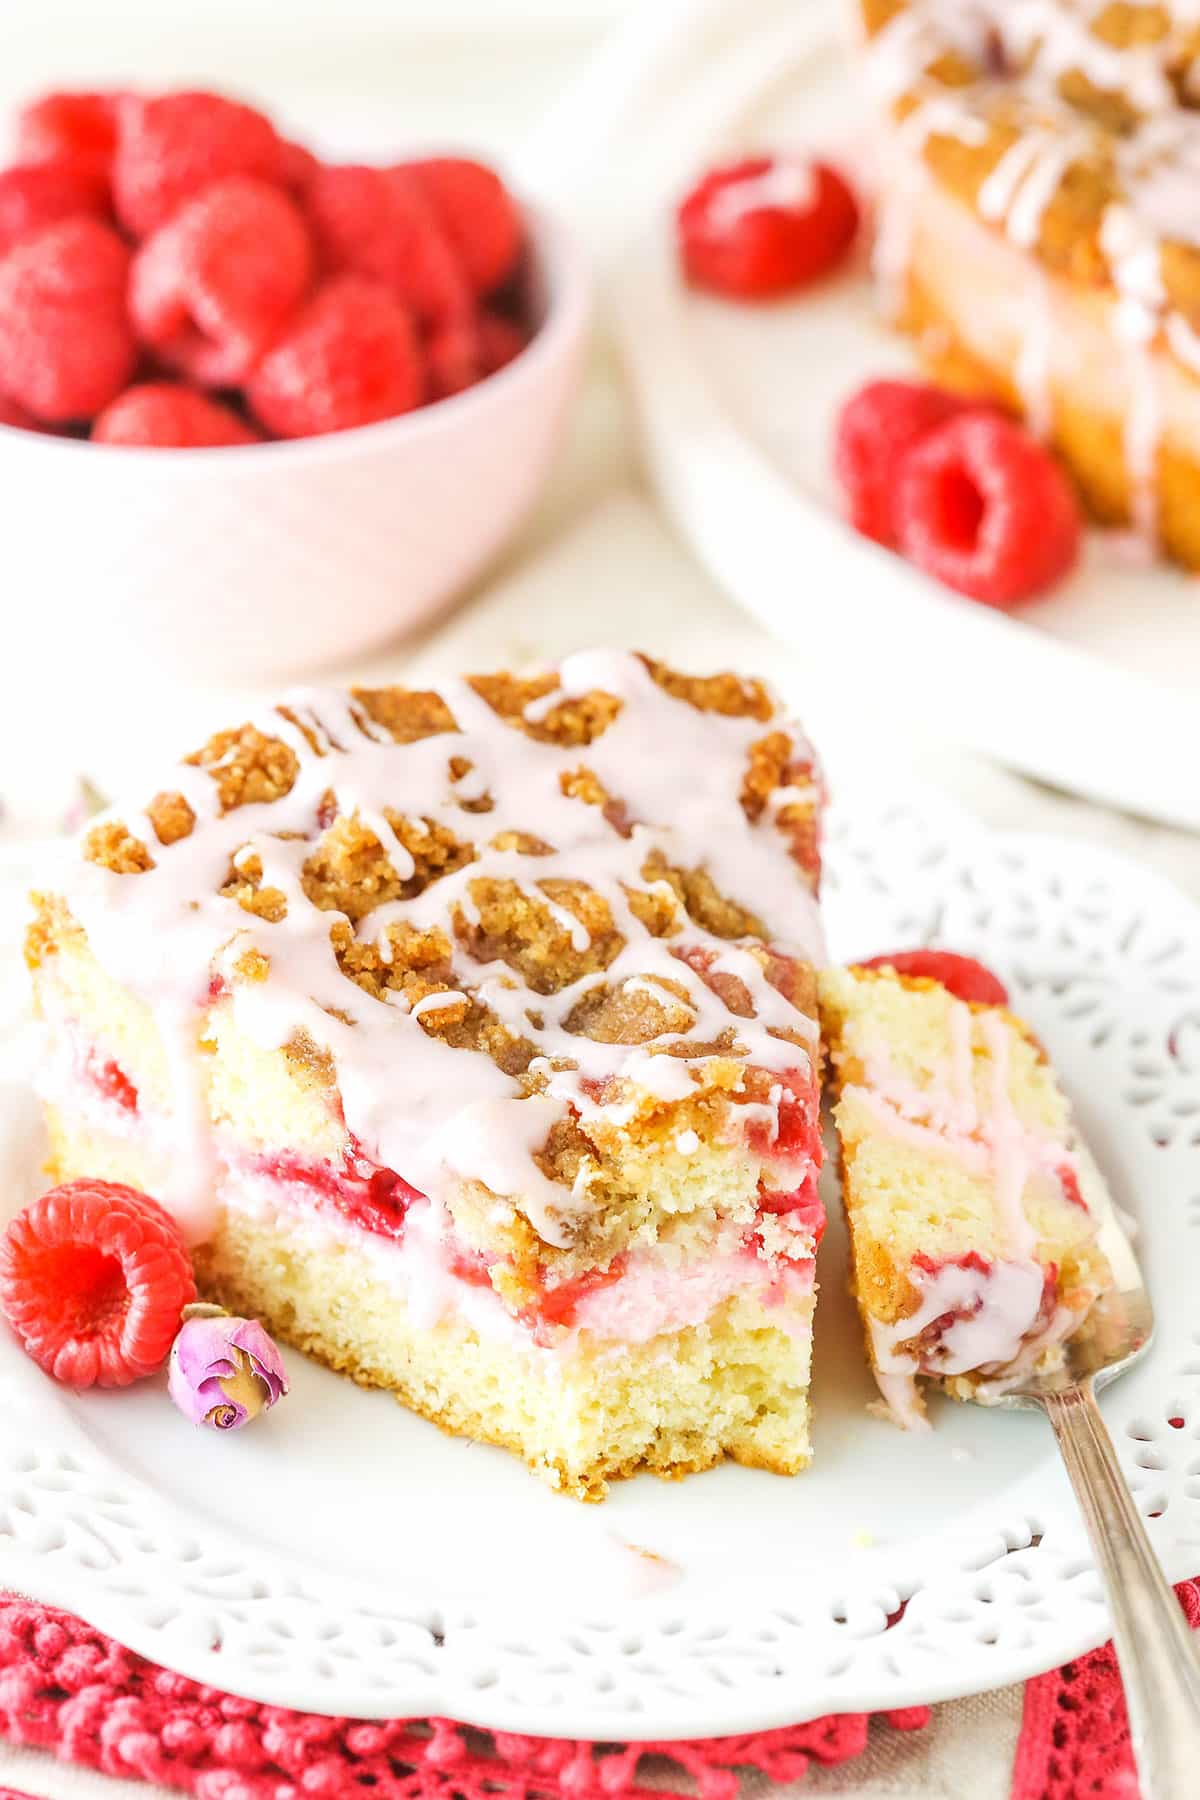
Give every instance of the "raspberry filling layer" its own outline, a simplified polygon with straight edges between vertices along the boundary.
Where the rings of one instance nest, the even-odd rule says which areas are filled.
[[[328,1162],[303,1157],[293,1152],[276,1153],[254,1159],[256,1171],[290,1187],[308,1189],[315,1203],[330,1208],[360,1229],[398,1240],[403,1234],[406,1214],[412,1203],[425,1197],[392,1170],[374,1165],[352,1140],[340,1168]]]
[[[813,1288],[813,1252],[826,1223],[812,1174],[795,1193],[763,1195],[762,1212],[786,1219],[793,1230],[787,1248],[769,1259],[762,1243],[761,1226],[750,1230],[737,1250],[682,1267],[647,1252],[617,1258],[606,1267],[546,1285],[540,1297],[512,1319],[541,1343],[553,1343],[559,1327],[582,1327],[599,1335],[641,1341],[660,1332],[698,1323],[722,1300],[743,1289],[773,1306]],[[457,1239],[442,1213],[393,1171],[378,1168],[354,1148],[341,1167],[290,1153],[243,1158],[231,1177],[235,1185],[242,1170],[260,1193],[271,1192],[285,1206],[353,1227],[356,1233],[403,1249],[415,1224],[414,1258],[428,1268],[432,1256],[438,1264],[438,1285],[485,1292],[499,1305],[486,1256]]]
[[[267,1172],[264,1159],[249,1158],[229,1167],[219,1196],[231,1210],[266,1219],[282,1219],[289,1243],[318,1255],[339,1243],[365,1256],[373,1276],[396,1291],[416,1327],[429,1330],[448,1320],[458,1320],[482,1337],[502,1339],[517,1348],[568,1351],[581,1331],[598,1340],[638,1343],[704,1323],[722,1303],[741,1295],[773,1310],[772,1323],[796,1338],[810,1330],[809,1302],[814,1282],[814,1259],[767,1262],[749,1245],[680,1265],[656,1250],[637,1251],[609,1266],[546,1290],[543,1304],[513,1315],[493,1288],[483,1258],[456,1238],[441,1207],[419,1196],[407,1204],[402,1235],[390,1237],[354,1228],[340,1207],[320,1199],[313,1205],[314,1184]]]

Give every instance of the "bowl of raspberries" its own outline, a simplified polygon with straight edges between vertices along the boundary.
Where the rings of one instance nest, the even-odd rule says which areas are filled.
[[[218,93],[50,93],[17,114],[13,164],[0,171],[0,457],[11,573],[35,586],[66,630],[67,655],[111,655],[115,645],[141,665],[223,675],[271,675],[349,657],[411,628],[445,606],[517,526],[535,498],[561,437],[586,338],[589,284],[584,262],[559,225],[520,203],[492,168],[464,156],[432,155],[386,164],[334,163],[282,135],[263,111]]]

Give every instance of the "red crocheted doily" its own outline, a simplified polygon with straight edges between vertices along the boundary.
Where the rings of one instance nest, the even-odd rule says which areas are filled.
[[[1032,1680],[1026,1684],[1022,1727],[1014,1768],[1011,1800],[1137,1800],[1139,1789],[1133,1762],[1125,1701],[1115,1654],[1111,1643],[1053,1673]],[[1192,1629],[1200,1628],[1200,1580],[1181,1583],[1176,1591]]]
[[[483,1733],[443,1720],[357,1721],[293,1712],[231,1697],[158,1668],[65,1612],[0,1595],[0,1737],[112,1775],[139,1778],[207,1800],[661,1800],[679,1789],[643,1786],[644,1758],[665,1758],[703,1800],[735,1800],[741,1771],[756,1770],[777,1782],[796,1781],[812,1761],[832,1765],[859,1756],[866,1744],[869,1719],[861,1714],[830,1717],[783,1730],[705,1741],[621,1746]],[[1109,1645],[1027,1685],[1011,1800],[1138,1800],[1126,1714],[1115,1655]],[[896,1730],[915,1730],[928,1722],[929,1709],[915,1708],[883,1715]],[[1200,1580],[1176,1589],[1190,1624],[1200,1629]],[[32,1800],[15,1790],[0,1787],[0,1800]]]
[[[831,1765],[859,1755],[867,1744],[867,1716],[838,1716],[772,1732],[689,1743],[616,1746],[478,1732],[444,1720],[357,1721],[294,1712],[232,1697],[156,1667],[68,1614],[9,1596],[0,1600],[0,1736],[113,1775],[139,1778],[207,1800],[663,1800],[664,1790],[640,1786],[643,1758],[665,1755],[704,1800],[734,1800],[741,1769],[756,1769],[774,1781],[796,1781],[812,1761]],[[928,1708],[916,1708],[883,1715],[898,1730],[916,1729],[928,1722]]]

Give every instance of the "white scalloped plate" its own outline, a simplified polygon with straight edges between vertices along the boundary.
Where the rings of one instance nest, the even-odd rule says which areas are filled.
[[[1090,531],[1080,568],[1048,597],[1009,616],[961,599],[844,525],[829,462],[833,424],[842,401],[870,378],[916,372],[906,342],[880,323],[865,260],[805,294],[767,306],[738,305],[689,292],[678,277],[667,196],[683,191],[700,169],[747,146],[821,146],[841,165],[869,167],[861,80],[853,78],[829,0],[811,0],[808,7],[755,7],[740,41],[701,65],[657,111],[628,209],[644,226],[614,264],[609,287],[636,398],[649,468],[677,527],[719,583],[779,638],[802,651],[826,697],[885,717],[908,714],[913,683],[930,695],[927,725],[936,735],[1092,798],[1200,830],[1200,718],[1193,702],[1200,675],[1200,590],[1194,577],[1168,566],[1134,567],[1112,534]]]
[[[1042,1420],[935,1402],[936,1433],[913,1440],[865,1414],[869,1394],[836,1225],[822,1250],[816,1344],[815,1466],[795,1481],[728,1467],[672,1486],[642,1476],[592,1508],[550,1494],[504,1453],[446,1437],[395,1405],[294,1357],[292,1397],[250,1432],[221,1440],[188,1426],[154,1382],[124,1393],[66,1396],[0,1335],[0,1582],[71,1608],[141,1652],[202,1680],[270,1702],[349,1715],[446,1715],[488,1726],[563,1736],[634,1739],[744,1732],[823,1713],[927,1703],[1031,1676],[1103,1640],[1109,1626],[1079,1521]],[[1158,880],[1098,849],[1047,838],[987,834],[935,801],[837,811],[828,848],[828,919],[837,956],[930,939],[983,955],[1007,980],[1064,1073],[1119,1200],[1137,1215],[1161,1329],[1149,1359],[1104,1396],[1105,1411],[1168,1574],[1179,1579],[1200,1568],[1200,912]],[[4,1108],[3,1189],[16,1200],[36,1177],[36,1121],[15,1083]]]

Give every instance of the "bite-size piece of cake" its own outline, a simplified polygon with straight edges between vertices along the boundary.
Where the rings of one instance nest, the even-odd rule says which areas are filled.
[[[1064,1343],[1081,1327],[1112,1278],[1095,1238],[1106,1199],[1101,1177],[1075,1133],[1067,1100],[1037,1039],[1006,1007],[961,1001],[935,981],[882,968],[852,967],[823,973],[820,986],[852,1256],[852,1279],[873,1368],[886,1408],[899,1425],[922,1428],[927,1424],[919,1380],[929,1379],[957,1398],[986,1398],[1059,1361]]]
[[[880,126],[880,201],[875,263],[886,309],[915,340],[923,361],[938,381],[1015,407],[1064,459],[1092,513],[1103,523],[1128,525],[1189,568],[1200,568],[1200,248],[1194,208],[1200,169],[1200,14],[1175,0],[1152,4],[1081,4],[1079,0],[855,0],[864,29],[863,78]]]
[[[820,787],[810,747],[758,681],[684,676],[634,653],[590,652],[527,679],[503,672],[409,689],[301,690],[168,769],[137,810],[115,807],[89,828],[64,879],[38,897],[27,953],[47,1047],[40,1071],[56,1178],[102,1175],[146,1189],[177,1215],[191,1240],[201,1290],[357,1380],[382,1386],[449,1430],[510,1447],[559,1488],[597,1499],[610,1478],[644,1468],[675,1476],[730,1458],[788,1474],[806,1464],[814,1251],[822,1226],[815,978]]]

